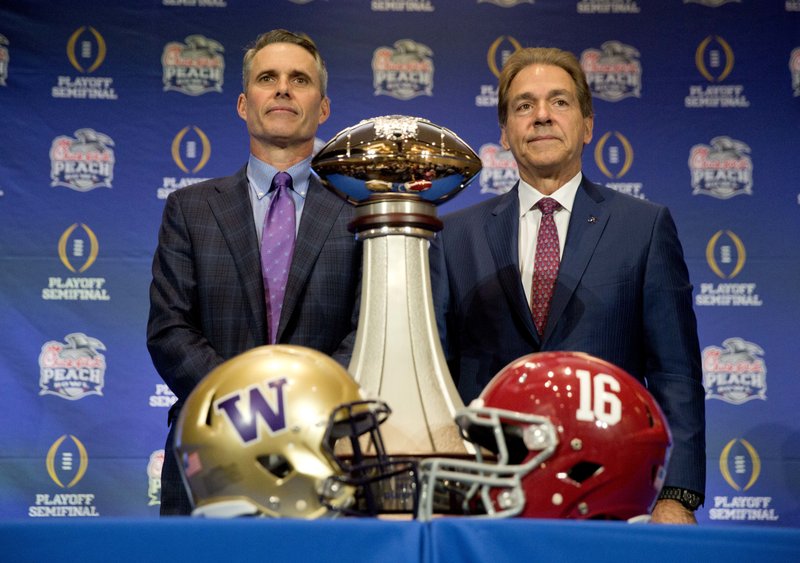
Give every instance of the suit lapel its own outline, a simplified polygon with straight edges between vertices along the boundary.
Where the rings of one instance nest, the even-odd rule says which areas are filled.
[[[309,180],[309,185],[303,209],[288,279],[281,318],[278,331],[278,342],[298,303],[322,248],[339,216],[345,201],[324,188],[313,174]]]
[[[535,328],[522,285],[520,275],[518,246],[519,224],[519,201],[517,184],[513,189],[498,198],[498,202],[487,219],[484,226],[488,245],[494,259],[499,282],[510,304],[510,308],[528,330],[533,338],[538,341],[539,337]]]
[[[246,168],[242,168],[233,178],[231,183],[217,185],[217,193],[209,198],[209,204],[236,265],[237,273],[252,314],[250,321],[255,334],[266,343],[266,307],[261,269],[259,245],[253,219],[253,214],[248,191],[249,187],[246,175]]]
[[[549,314],[547,326],[542,339],[545,344],[564,311],[588,265],[601,236],[609,217],[607,206],[603,205],[604,198],[597,188],[584,177],[577,192],[569,224],[567,238]]]

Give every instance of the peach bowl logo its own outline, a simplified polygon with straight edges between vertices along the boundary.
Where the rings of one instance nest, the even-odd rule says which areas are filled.
[[[175,91],[192,96],[196,96],[211,92],[222,92],[225,64],[223,56],[224,48],[222,44],[217,41],[198,34],[187,36],[184,43],[172,42],[165,45],[162,55],[163,81],[163,91]]]
[[[789,68],[791,73],[792,87],[794,97],[800,96],[800,47],[793,49],[790,55]]]
[[[710,346],[704,349],[702,356],[703,380],[706,391],[706,399],[718,399],[730,404],[739,405],[754,399],[767,400],[767,369],[763,359],[764,351],[760,346],[737,337],[727,339],[722,343],[722,347]]]
[[[434,66],[432,58],[433,51],[425,45],[409,39],[402,39],[395,42],[393,47],[380,47],[374,51],[372,62],[374,95],[387,95],[402,100],[408,100],[421,95],[433,96],[433,84]]]
[[[7,86],[8,70],[10,57],[8,49],[9,41],[4,35],[0,34],[0,86]]]
[[[600,49],[588,49],[583,52],[580,58],[580,64],[586,74],[587,82],[594,97],[610,102],[616,102],[629,97],[641,98],[642,76],[642,69],[639,61],[640,53],[636,48],[614,40],[603,43]]]
[[[53,140],[50,151],[51,169],[51,186],[55,187],[60,186],[67,187],[80,192],[86,192],[99,187],[112,187],[115,158],[113,147],[115,142],[107,135],[88,128],[83,128],[75,131],[75,137],[59,136]]]
[[[699,144],[695,145],[691,148],[688,162],[691,174],[691,181],[694,195],[702,194],[721,199],[727,199],[739,195],[752,195],[753,179],[753,164],[749,155],[751,151],[750,147],[745,143],[726,136],[719,136],[712,139],[709,145]]]
[[[478,153],[482,166],[479,178],[481,188],[480,193],[501,194],[508,192],[519,179],[518,168],[512,154],[497,144],[488,143],[481,146]]]
[[[148,487],[149,506],[160,505],[161,483],[161,475],[164,461],[165,451],[161,449],[152,452],[147,465]]]
[[[102,395],[106,366],[105,356],[99,351],[106,351],[105,345],[97,339],[81,333],[72,333],[65,336],[64,342],[49,341],[43,345],[39,356],[40,378],[40,395],[50,394],[69,400],[78,400],[90,395]]]

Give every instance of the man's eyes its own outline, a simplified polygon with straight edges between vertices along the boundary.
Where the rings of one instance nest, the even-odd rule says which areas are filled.
[[[310,80],[307,76],[301,75],[290,77],[290,81],[296,84],[305,85],[309,84]],[[277,80],[277,76],[269,74],[265,74],[258,77],[258,81],[266,83],[273,82]]]

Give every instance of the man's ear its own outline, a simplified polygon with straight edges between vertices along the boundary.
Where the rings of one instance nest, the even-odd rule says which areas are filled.
[[[330,99],[326,96],[321,100],[320,113],[320,117],[318,123],[320,125],[326,121],[330,115]]]
[[[508,142],[506,134],[506,130],[505,126],[501,126],[501,132],[500,143],[504,150],[510,150],[510,145]]]
[[[592,139],[593,135],[593,116],[589,116],[584,118],[584,136],[583,140],[585,145],[589,143]]]
[[[240,117],[241,118],[246,121],[247,119],[247,101],[246,97],[244,93],[240,93],[237,102],[237,112]]]

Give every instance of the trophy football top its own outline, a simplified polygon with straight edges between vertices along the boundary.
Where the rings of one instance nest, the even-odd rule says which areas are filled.
[[[482,167],[477,154],[452,131],[419,117],[393,115],[367,119],[338,133],[319,151],[312,161],[311,166],[326,187],[352,203],[361,203],[376,194],[394,193],[415,194],[420,198],[437,205],[451,198],[467,186]]]

